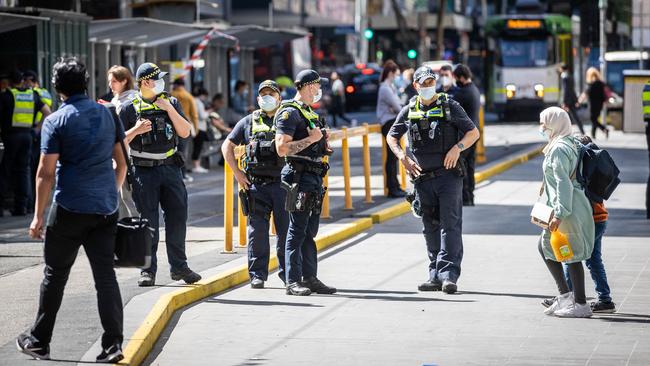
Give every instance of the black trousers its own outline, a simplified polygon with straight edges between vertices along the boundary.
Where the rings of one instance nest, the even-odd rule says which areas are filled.
[[[36,321],[31,330],[31,334],[44,344],[50,344],[57,313],[61,304],[65,288],[71,268],[75,261],[80,246],[83,245],[91,267],[97,295],[99,313],[104,333],[102,337],[102,347],[107,348],[116,343],[121,345],[123,338],[123,311],[121,295],[113,267],[115,238],[118,214],[107,215],[79,214],[68,211],[59,206],[57,207],[53,224],[47,228],[44,246],[44,255],[45,263],[44,278],[41,285],[39,306]]]
[[[577,111],[575,105],[567,105],[568,109],[568,113],[570,118],[572,122],[573,123],[577,124],[581,133],[581,134],[585,135],[585,132],[583,124],[577,113]]]
[[[390,148],[387,148],[386,160],[385,167],[387,183],[389,193],[399,191],[401,187],[397,178],[398,166],[397,167],[398,162],[396,157]],[[385,139],[389,132],[392,126],[393,122],[388,120],[381,128],[382,134]]]
[[[474,198],[475,180],[474,176],[475,170],[475,165],[476,149],[474,144],[467,151],[464,155],[465,164],[466,168],[466,173],[463,179],[463,205],[474,205]]]
[[[199,130],[193,140],[193,148],[191,157],[193,161],[199,160],[202,148],[205,141],[207,141],[207,133],[204,131]]]
[[[26,211],[27,207],[30,189],[30,163],[32,144],[32,136],[29,129],[25,131],[2,134],[2,140],[5,148],[0,167],[0,210],[4,205],[4,195],[9,191],[9,187],[13,187],[14,199],[13,210],[19,212]]]
[[[592,127],[591,134],[592,138],[595,138],[596,130],[599,129],[603,131],[607,130],[606,126],[602,123],[599,122],[598,119],[601,113],[602,109],[602,105],[599,107],[591,107],[590,112],[590,118],[592,123]]]
[[[335,127],[337,126],[337,116],[349,124],[352,122],[344,113],[345,108],[345,104],[341,96],[334,96],[332,100],[333,105],[331,109],[332,121],[332,126]]]

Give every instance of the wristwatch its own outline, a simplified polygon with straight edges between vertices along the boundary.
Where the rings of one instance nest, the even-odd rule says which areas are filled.
[[[460,142],[455,145],[462,151],[465,149],[464,143],[463,145],[461,142]]]

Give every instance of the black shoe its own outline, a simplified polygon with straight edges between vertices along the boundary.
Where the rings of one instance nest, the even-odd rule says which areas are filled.
[[[253,278],[250,283],[252,289],[263,289],[264,287],[264,282],[262,279],[258,278]]]
[[[391,191],[388,193],[388,197],[391,198],[402,198],[406,196],[406,192],[400,189],[400,190]]]
[[[590,304],[592,312],[597,313],[612,313],[616,312],[616,308],[615,303],[611,301],[607,302],[597,301],[598,302],[593,302]]]
[[[155,274],[151,272],[143,271],[142,270],[140,277],[138,281],[138,286],[141,287],[150,287],[155,285]]]
[[[197,273],[188,268],[180,272],[171,272],[171,279],[175,281],[183,280],[186,284],[192,284],[199,281],[202,277]]]
[[[336,293],[337,289],[336,288],[327,286],[318,279],[316,277],[312,277],[302,282],[302,286],[309,288],[313,292],[319,294],[332,294]]]
[[[554,298],[550,298],[544,299],[541,303],[543,307],[548,308],[556,301],[556,297],[552,297]]]
[[[295,282],[287,285],[286,290],[286,294],[288,295],[301,296],[307,296],[311,294],[311,290],[307,287],[303,287],[300,283]]]
[[[124,358],[120,344],[115,344],[107,349],[103,349],[101,353],[97,356],[96,361],[98,363],[116,363],[120,361]]]
[[[443,280],[442,291],[448,294],[452,294],[456,293],[457,289],[457,287],[456,283],[453,282],[448,280],[445,280],[444,282]]]
[[[437,280],[429,280],[419,285],[418,288],[419,291],[441,291],[442,289],[442,283],[441,283]]]
[[[21,352],[32,357],[37,360],[50,360],[50,350],[49,345],[44,345],[39,342],[36,338],[28,334],[22,334],[17,337],[16,342],[17,349]]]

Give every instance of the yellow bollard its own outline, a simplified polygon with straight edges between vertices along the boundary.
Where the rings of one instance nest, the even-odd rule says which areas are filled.
[[[370,131],[369,130],[368,123],[364,123],[363,125],[366,129],[365,133],[362,137],[363,149],[364,175],[365,191],[365,203],[373,203],[371,191],[371,167],[370,158],[369,135]]]
[[[243,248],[247,247],[247,218],[243,213],[241,200],[238,194],[238,222],[239,238],[238,247]],[[238,183],[238,189],[241,190],[242,188]]]
[[[384,187],[384,196],[388,196],[387,175],[386,171],[387,149],[388,149],[386,139],[385,139],[382,134],[382,167]]]
[[[233,230],[232,232],[233,224],[233,190],[234,186],[233,181],[233,172],[228,164],[224,164],[224,249],[221,253],[235,253],[233,250]]]
[[[343,173],[344,183],[345,201],[344,210],[353,210],[350,182],[350,169],[349,148],[347,131],[347,127],[343,127],[342,129],[344,136],[342,140],[342,157]]]
[[[325,189],[325,196],[324,194],[321,212],[321,218],[325,218],[326,219],[331,218],[330,214],[329,205],[329,189]],[[329,188],[328,181],[329,173],[329,171],[323,179],[323,186],[327,188]],[[327,156],[325,157],[324,158],[324,162],[328,162],[329,158]]]
[[[480,164],[486,162],[485,148],[484,143],[484,135],[483,137],[484,131],[484,108],[482,105],[479,112],[479,126],[480,138],[477,143],[476,148],[476,162]]]
[[[401,181],[401,189],[406,190],[407,181],[406,178],[406,172],[404,167],[400,162],[399,165]],[[400,141],[400,144],[402,148],[402,150],[405,150],[405,139],[403,136]]]

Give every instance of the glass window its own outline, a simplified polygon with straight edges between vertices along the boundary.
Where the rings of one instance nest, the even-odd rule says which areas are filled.
[[[499,46],[501,66],[510,67],[540,67],[549,65],[549,47],[547,39],[529,40],[514,40],[502,39]]]

